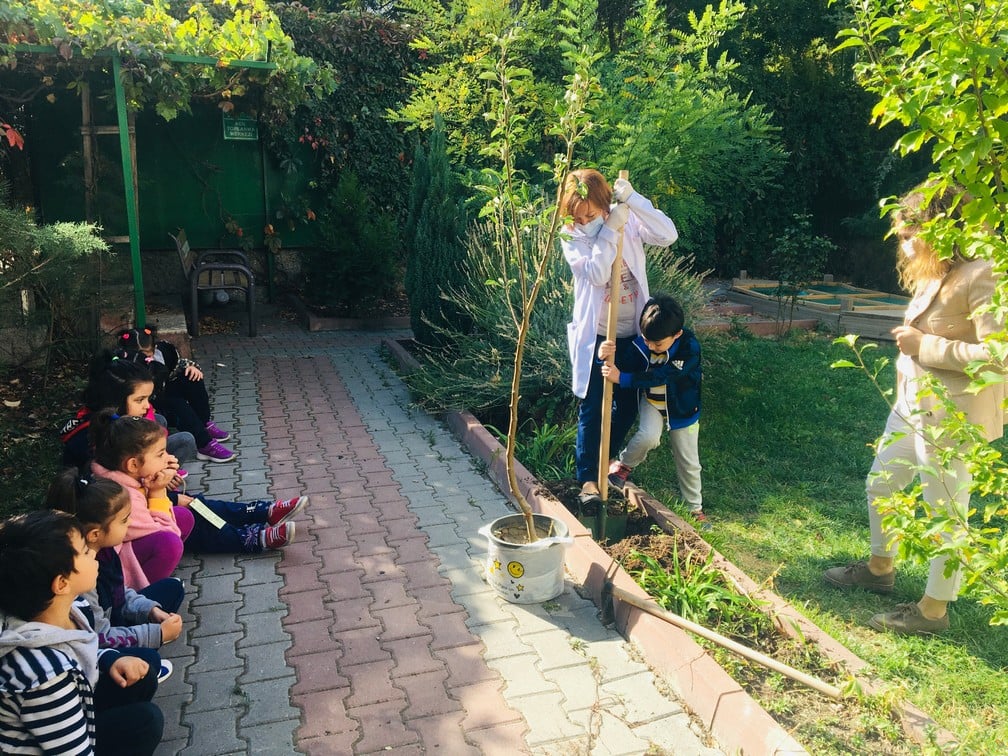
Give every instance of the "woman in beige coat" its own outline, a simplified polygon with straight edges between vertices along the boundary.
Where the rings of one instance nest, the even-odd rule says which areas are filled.
[[[924,500],[936,511],[953,511],[961,518],[968,512],[972,477],[963,459],[955,458],[943,467],[937,460],[938,449],[927,441],[926,427],[937,425],[942,414],[938,400],[926,391],[918,393],[922,376],[931,375],[943,385],[952,403],[991,440],[1002,437],[1004,384],[999,382],[975,394],[966,392],[971,380],[964,370],[970,363],[991,358],[983,339],[1001,329],[993,314],[981,309],[990,303],[996,286],[990,262],[956,257],[943,259],[918,236],[922,225],[940,215],[954,213],[963,196],[949,191],[937,194],[928,202],[923,186],[905,196],[893,216],[893,227],[899,242],[898,270],[902,284],[913,295],[902,325],[892,329],[900,352],[897,362],[897,401],[889,416],[867,482],[872,557],[865,561],[825,571],[826,581],[840,588],[859,587],[882,593],[891,592],[894,582],[895,534],[883,530],[877,501],[902,490],[920,474]],[[947,605],[957,598],[961,577],[960,568],[945,576],[947,556],[933,558],[924,595],[917,603],[898,604],[893,611],[875,615],[868,623],[872,628],[906,634],[933,634],[949,628]],[[950,540],[954,534],[945,532],[942,537]]]

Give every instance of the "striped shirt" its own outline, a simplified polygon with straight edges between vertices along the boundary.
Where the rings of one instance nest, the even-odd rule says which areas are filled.
[[[55,754],[73,756],[94,754],[95,737],[94,706],[92,688],[77,662],[58,650],[47,647],[19,647],[9,650],[0,660],[0,752],[7,754]]]
[[[663,418],[667,418],[666,385],[663,383],[655,386],[647,387],[644,391],[647,401],[660,412]],[[649,351],[649,370],[659,366],[666,364],[669,358],[669,352],[657,353]]]

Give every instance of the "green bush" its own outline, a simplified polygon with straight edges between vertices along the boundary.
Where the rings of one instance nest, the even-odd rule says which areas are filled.
[[[427,150],[418,145],[414,160],[411,196],[405,238],[408,256],[405,285],[410,304],[412,332],[420,343],[430,346],[442,346],[437,336],[437,329],[454,325],[456,330],[467,330],[467,324],[458,305],[441,295],[445,290],[456,288],[461,271],[459,264],[463,255],[462,238],[465,226],[462,196],[450,168],[445,147],[445,133],[443,121],[437,116]]]
[[[729,89],[736,64],[722,56],[711,61],[723,35],[737,24],[744,8],[738,3],[723,2],[716,11],[709,7],[702,15],[691,17],[689,31],[670,30],[657,3],[648,1],[627,24],[621,51],[602,66],[602,85],[608,94],[605,114],[591,140],[604,173],[615,176],[618,170],[627,169],[633,182],[674,220],[680,232],[676,253],[693,257],[700,268],[713,268],[719,275],[731,275],[766,254],[774,230],[752,221],[777,191],[786,156],[768,112]]]
[[[340,315],[359,316],[371,314],[374,304],[397,290],[400,279],[395,221],[389,215],[380,211],[362,188],[356,176],[349,172],[339,181],[320,219],[319,230],[322,246],[304,251],[301,258],[305,298],[308,304]]]
[[[306,163],[316,163],[319,176],[316,189],[325,197],[347,171],[357,175],[362,188],[383,211],[405,215],[409,186],[408,160],[413,151],[412,141],[401,128],[384,117],[387,109],[399,106],[410,92],[406,76],[420,62],[417,53],[408,46],[414,31],[392,20],[365,12],[316,12],[299,3],[277,3],[272,6],[300,54],[310,56],[318,67],[331,70],[338,84],[332,94],[313,89],[313,99],[292,109],[285,91],[268,89],[263,116],[270,150],[281,166],[293,173]]]
[[[96,225],[81,223],[59,223],[38,227],[30,215],[8,205],[6,188],[0,191],[0,325],[25,327],[34,323],[45,331],[41,346],[46,354],[50,351],[69,357],[79,357],[92,353],[98,342],[97,303],[102,300],[103,266],[110,254],[108,246],[100,237]],[[0,355],[7,361],[22,359],[27,349],[16,349]]]

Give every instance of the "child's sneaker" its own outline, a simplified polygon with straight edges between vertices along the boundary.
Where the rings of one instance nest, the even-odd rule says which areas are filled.
[[[608,476],[609,483],[615,488],[622,491],[632,469],[617,460],[611,463]]]
[[[260,533],[260,545],[265,549],[275,550],[280,549],[288,545],[294,540],[296,528],[295,522],[287,522],[276,526],[271,526],[263,528]]]
[[[230,439],[230,433],[218,427],[213,420],[208,420],[205,426],[212,440],[219,441],[225,441]]]
[[[160,666],[157,679],[159,684],[168,679],[173,674],[173,666],[171,661],[165,659],[161,659]]]
[[[267,522],[271,526],[276,526],[284,523],[290,520],[308,504],[309,500],[307,496],[302,496],[295,499],[285,500],[279,500],[269,507]]]
[[[197,449],[197,459],[207,461],[222,463],[229,462],[235,459],[236,453],[221,445],[217,440],[211,439],[209,443],[202,447]]]
[[[690,511],[689,515],[698,529],[704,531],[711,530],[712,526],[703,510],[698,510],[694,511]]]

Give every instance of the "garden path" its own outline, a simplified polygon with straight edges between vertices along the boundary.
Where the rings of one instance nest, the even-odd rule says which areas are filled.
[[[287,321],[265,317],[258,338],[227,334],[206,335],[192,345],[210,380],[216,421],[233,431],[236,464],[190,464],[189,490],[242,499],[310,495],[312,504],[298,519],[297,540],[280,554],[185,557],[179,572],[189,585],[183,637],[164,649],[176,669],[157,697],[166,715],[165,737],[158,754],[341,754],[442,752],[448,754],[566,754],[720,754],[662,682],[568,581],[561,597],[541,605],[506,604],[480,577],[487,544],[476,529],[510,511],[505,498],[442,423],[411,406],[408,392],[380,353],[381,332],[308,333]]]

